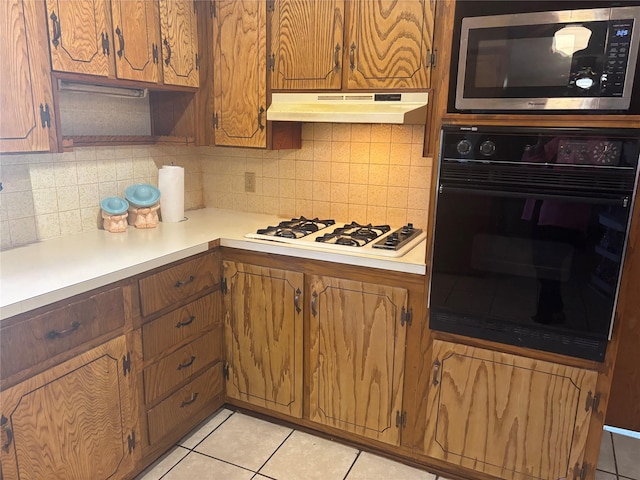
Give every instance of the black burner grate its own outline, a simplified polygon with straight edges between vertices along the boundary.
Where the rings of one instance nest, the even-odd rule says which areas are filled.
[[[374,226],[370,224],[366,225],[361,225],[356,222],[352,222],[336,229],[332,232],[316,238],[317,242],[358,247],[361,247],[390,231],[391,227],[388,225],[380,225]]]
[[[316,218],[312,219],[308,219],[303,216],[280,222],[277,226],[270,226],[266,228],[257,230],[257,234],[295,239],[304,237],[319,230],[335,224],[335,221],[330,219],[322,220]]]

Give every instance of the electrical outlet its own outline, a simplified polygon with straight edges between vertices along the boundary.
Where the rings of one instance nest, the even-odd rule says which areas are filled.
[[[252,192],[252,193],[256,191],[256,174],[253,172],[245,172],[245,192]]]

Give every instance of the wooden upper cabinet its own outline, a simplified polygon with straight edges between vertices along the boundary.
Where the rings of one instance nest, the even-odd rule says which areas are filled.
[[[594,401],[597,372],[435,340],[432,345],[432,386],[427,397],[428,417],[423,449],[429,456],[496,477],[511,480],[554,480],[562,478],[579,478]]]
[[[112,65],[110,57],[112,53],[112,45],[109,3],[107,0],[80,1],[74,0],[47,0],[47,19],[49,27],[49,43],[52,68],[57,71],[106,76],[112,73]]]
[[[116,74],[118,78],[132,80],[158,83],[160,77],[159,70],[160,41],[159,36],[159,10],[157,2],[145,0],[111,0],[113,30],[112,35],[114,42],[114,56],[116,64]]]
[[[52,127],[54,119],[51,86],[49,78],[49,65],[45,47],[47,40],[44,25],[44,6],[40,0],[1,0],[0,6],[0,76],[2,83],[0,90],[0,103],[2,111],[0,115],[0,152],[49,151],[51,146],[50,134],[56,130]]]
[[[162,56],[161,60],[163,65],[164,83],[168,84],[195,87],[199,87],[199,65],[197,33],[196,0],[160,0],[160,13]]]
[[[310,298],[306,298],[310,305],[309,341],[310,347],[309,359],[310,419],[317,422],[394,445],[400,445],[400,430],[397,420],[402,414],[406,324],[402,320],[402,312],[407,309],[408,291],[400,288],[366,283],[329,277],[313,276],[311,280]]]
[[[214,35],[214,105],[215,145],[266,147],[267,142],[266,129],[266,6],[264,1],[222,0],[215,2]]]
[[[34,479],[104,480],[118,478],[129,478],[140,456],[140,447],[136,448],[134,439],[140,437],[138,422],[136,374],[129,370],[128,359],[132,359],[125,337],[121,336],[14,386],[0,393],[0,424],[2,476],[5,480]]]
[[[349,5],[346,47],[349,65],[345,67],[348,89],[378,89],[409,88],[414,89],[430,87],[431,59],[434,24],[435,0],[350,0]]]
[[[302,394],[303,390],[302,369],[302,301],[303,273],[224,261],[224,269],[228,290],[224,297],[225,311],[225,343],[229,373],[226,390],[229,397],[299,418],[302,418]]]
[[[271,88],[275,90],[282,89],[340,89],[342,74],[345,0],[322,0],[318,1],[300,0],[275,0],[272,4],[273,11],[270,18],[271,26],[271,55],[269,67],[271,74]]]

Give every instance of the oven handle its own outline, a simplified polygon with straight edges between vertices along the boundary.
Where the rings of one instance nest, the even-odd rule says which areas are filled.
[[[440,184],[439,189],[439,194],[448,193],[463,193],[475,195],[496,196],[501,196],[513,198],[524,198],[549,199],[562,200],[593,204],[621,206],[627,208],[630,203],[630,197],[626,195],[621,197],[612,197],[606,198],[581,196],[558,194],[549,194],[533,192],[518,192],[502,190],[490,190],[467,188],[451,187]]]

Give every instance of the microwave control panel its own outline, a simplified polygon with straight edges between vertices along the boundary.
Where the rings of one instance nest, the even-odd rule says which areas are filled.
[[[601,78],[600,87],[602,95],[609,96],[622,96],[623,94],[626,73],[631,42],[631,36],[633,25],[633,20],[628,19],[626,20],[611,20],[609,24],[605,63]]]

